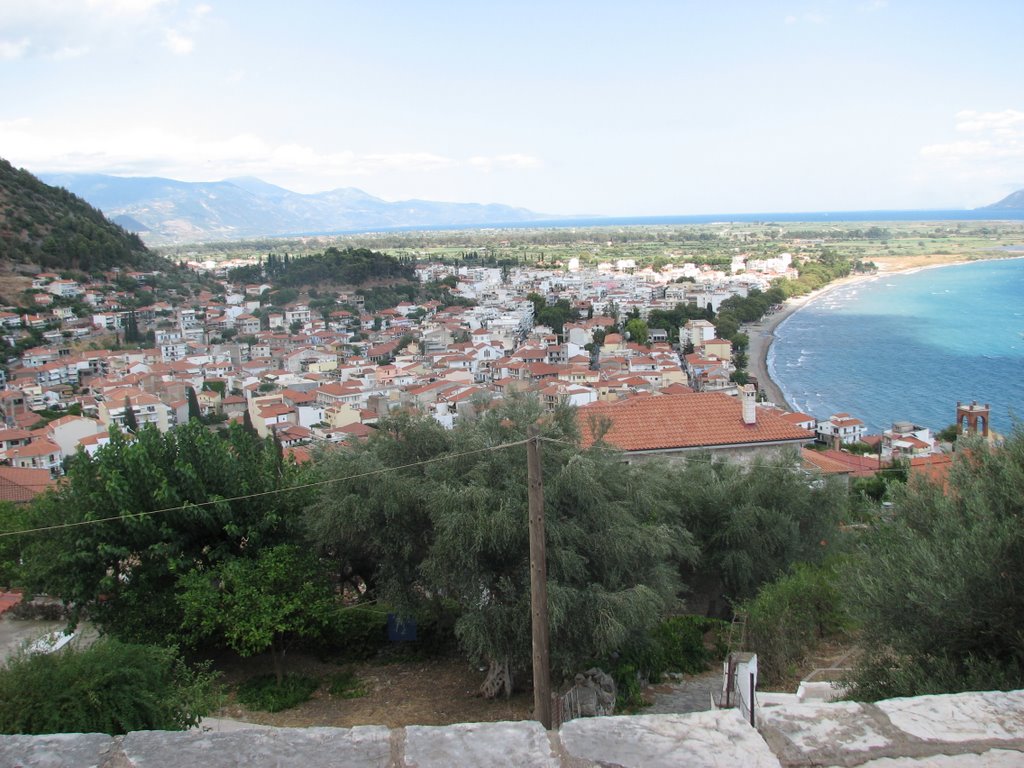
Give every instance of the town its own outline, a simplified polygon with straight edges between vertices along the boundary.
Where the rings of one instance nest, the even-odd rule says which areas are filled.
[[[861,420],[844,413],[818,419],[769,404],[742,370],[744,350],[721,336],[712,320],[729,299],[769,293],[774,283],[799,277],[791,253],[772,258],[732,257],[728,269],[686,262],[656,270],[628,258],[584,267],[575,258],[559,269],[492,267],[435,262],[419,263],[411,270],[417,284],[443,287],[445,298],[369,309],[359,289],[334,293],[326,303],[315,288],[276,307],[273,282],[239,282],[230,275],[254,276],[253,265],[236,269],[193,263],[189,269],[208,272],[209,287],[187,298],[172,287],[153,300],[162,272],[112,269],[101,279],[78,280],[53,272],[36,272],[26,293],[34,311],[20,314],[13,306],[0,311],[5,343],[25,349],[9,361],[0,393],[0,459],[12,468],[37,472],[6,472],[6,480],[30,496],[62,473],[66,460],[81,449],[92,455],[109,440],[109,427],[132,431],[150,423],[162,432],[196,417],[215,427],[233,421],[248,423],[262,438],[271,434],[296,461],[307,461],[312,447],[365,441],[380,418],[403,408],[427,414],[449,429],[460,419],[472,418],[511,392],[532,393],[550,410],[563,403],[579,407],[581,425],[595,416],[680,426],[671,441],[658,429],[644,434],[625,424],[603,437],[631,454],[719,449],[748,457],[819,441],[831,450],[805,453],[805,463],[816,471],[861,474],[886,466],[893,457],[921,459],[938,453],[938,443],[928,428],[898,423],[883,435],[867,436]],[[682,305],[698,317],[670,327],[654,326]],[[853,443],[872,446],[874,456],[859,456],[835,450]],[[139,295],[150,296],[144,306],[126,308]],[[652,421],[646,413],[669,409]]]

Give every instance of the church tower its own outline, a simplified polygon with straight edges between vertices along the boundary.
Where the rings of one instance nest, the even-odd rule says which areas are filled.
[[[989,421],[990,407],[988,403],[982,406],[975,401],[968,405],[964,405],[958,400],[956,411],[956,422],[959,434],[968,434],[972,435],[979,434],[985,438],[989,438]]]

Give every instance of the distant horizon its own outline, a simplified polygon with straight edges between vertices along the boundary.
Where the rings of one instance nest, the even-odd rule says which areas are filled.
[[[91,172],[87,173],[46,173],[34,174],[43,180],[66,176],[99,176],[126,179],[165,181],[184,184],[220,184],[248,180],[276,187],[298,195],[313,196],[340,191],[355,191],[389,203],[410,202],[414,200],[471,205],[503,205],[525,210],[542,218],[528,220],[500,221],[459,225],[414,225],[367,229],[363,228],[289,233],[275,237],[353,234],[371,231],[434,231],[489,228],[529,228],[533,226],[574,226],[574,222],[597,220],[609,221],[608,227],[618,222],[635,221],[639,224],[656,224],[658,219],[667,224],[706,223],[734,221],[766,221],[776,219],[789,222],[818,222],[830,219],[836,221],[871,221],[870,216],[877,216],[881,220],[911,221],[916,219],[941,220],[953,214],[953,220],[971,220],[961,215],[988,211],[979,220],[1024,219],[1024,209],[993,209],[988,207],[999,202],[1006,196],[978,208],[873,208],[841,210],[825,209],[793,211],[726,211],[659,214],[578,213],[553,213],[534,211],[522,205],[469,200],[456,201],[427,198],[412,198],[389,200],[361,187],[336,187],[309,193],[303,193],[255,176],[232,176],[206,181],[189,181],[162,176],[134,176]]]
[[[934,210],[978,208],[1024,187],[1024,99],[1019,74],[1024,68],[1024,3],[1000,0],[968,5],[950,0],[804,0],[782,3],[559,2],[343,3],[193,0],[6,0],[0,4],[0,72],[7,96],[0,105],[0,149],[11,162],[39,173],[96,173],[191,180],[253,176],[302,194],[337,188],[371,189],[384,200],[483,200],[545,212],[611,212],[625,216],[666,216],[681,211]]]

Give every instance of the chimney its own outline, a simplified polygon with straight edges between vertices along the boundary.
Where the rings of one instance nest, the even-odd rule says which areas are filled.
[[[739,388],[742,407],[742,417],[744,424],[751,425],[756,425],[756,388],[750,384],[746,384]]]

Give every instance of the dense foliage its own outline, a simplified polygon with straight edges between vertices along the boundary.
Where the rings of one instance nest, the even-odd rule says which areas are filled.
[[[67,190],[47,185],[25,170],[14,168],[8,161],[0,159],[0,258],[22,263],[36,264],[45,269],[76,269],[86,272],[118,266],[140,266],[155,260],[137,236],[108,221],[101,212]]]
[[[330,246],[322,253],[299,258],[291,258],[286,254],[282,259],[270,253],[263,267],[264,274],[278,287],[294,287],[325,284],[360,285],[372,280],[410,280],[415,277],[412,261],[405,258],[400,259],[364,248],[348,248],[341,250]]]
[[[700,556],[692,568],[683,573],[692,590],[694,607],[712,616],[729,616],[731,603],[753,596],[762,584],[775,580],[797,562],[817,562],[837,548],[838,524],[845,514],[848,497],[842,483],[811,481],[802,473],[793,471],[793,461],[786,456],[770,461],[758,461],[748,466],[705,455],[697,456],[668,474],[665,492],[670,495],[678,517],[673,522],[693,533]]]
[[[860,554],[845,574],[848,602],[862,625],[865,654],[851,681],[851,696],[867,699],[969,690],[1024,688],[1024,539],[1024,430],[1017,426],[1002,448],[993,449],[980,442],[959,443],[960,449],[946,486],[916,480],[893,489],[895,504],[891,518],[877,522],[864,537]]]
[[[835,635],[847,627],[848,621],[843,608],[836,568],[798,564],[787,574],[761,588],[756,597],[741,604],[740,609],[746,616],[745,622],[747,646],[757,651],[759,675],[768,685],[778,685],[791,678],[809,653],[823,640]]]
[[[469,657],[488,663],[491,671],[484,690],[491,695],[512,690],[512,673],[527,667],[530,654],[529,575],[525,446],[497,449],[501,445],[523,441],[527,426],[540,420],[545,441],[542,452],[545,489],[552,660],[556,673],[575,672],[582,661],[605,656],[637,633],[645,634],[676,602],[679,563],[694,556],[688,533],[669,522],[671,510],[657,491],[654,472],[625,465],[611,452],[578,450],[574,412],[564,409],[544,418],[535,400],[514,399],[479,419],[447,432],[431,420],[400,418],[383,424],[380,435],[358,451],[327,456],[319,465],[326,478],[352,478],[330,486],[308,516],[311,536],[336,563],[337,571],[366,585],[371,594],[411,608],[431,596],[444,596],[462,609],[454,630]],[[392,472],[374,473],[389,467],[402,468]]]
[[[29,586],[55,594],[83,609],[106,631],[126,639],[160,642],[177,637],[183,616],[175,600],[179,579],[190,571],[251,554],[287,540],[290,524],[305,500],[300,492],[267,494],[298,482],[298,469],[282,460],[272,441],[262,441],[234,425],[223,439],[194,421],[163,434],[147,425],[133,440],[112,428],[110,444],[101,448],[93,459],[82,453],[70,462],[68,482],[36,504],[32,527],[92,522],[29,537],[23,546]]]
[[[193,726],[219,705],[219,691],[215,677],[205,667],[189,668],[173,649],[122,643],[113,639],[101,639],[85,650],[67,649],[58,654],[15,655],[0,671],[0,732],[10,734],[83,733],[121,734],[140,730],[183,730]]]

